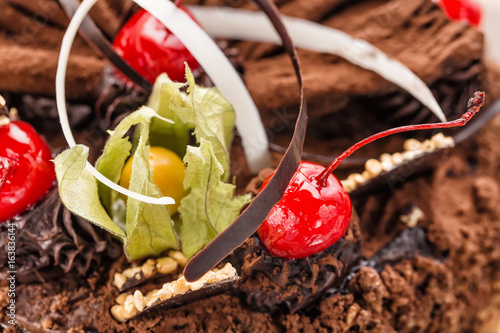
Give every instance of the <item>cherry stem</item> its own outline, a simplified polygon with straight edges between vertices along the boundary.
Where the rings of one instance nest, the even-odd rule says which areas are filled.
[[[349,156],[360,148],[374,141],[387,136],[398,133],[418,130],[435,129],[456,127],[463,126],[477,113],[484,104],[485,92],[476,92],[471,99],[470,98],[467,105],[468,109],[467,112],[462,115],[461,118],[452,121],[441,123],[427,124],[411,125],[403,126],[383,131],[368,137],[355,144],[349,148],[340,155],[316,178],[319,185],[325,187],[329,176],[345,158]]]
[[[175,3],[175,4],[177,7],[181,7],[183,0],[176,0]]]

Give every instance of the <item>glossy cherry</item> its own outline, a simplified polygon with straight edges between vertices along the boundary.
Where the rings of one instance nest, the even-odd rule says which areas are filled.
[[[55,172],[52,160],[52,155],[47,145],[30,124],[22,121],[14,121],[0,126],[0,223],[8,220],[17,215],[36,203],[51,187],[55,179]]]
[[[341,162],[359,148],[380,138],[397,133],[418,130],[457,127],[465,125],[474,115],[484,103],[485,94],[477,91],[468,103],[468,111],[457,120],[441,123],[404,126],[387,130],[373,135],[355,144],[340,155],[326,168],[317,164],[309,162],[301,162],[296,172],[290,181],[281,200],[272,208],[266,219],[256,232],[270,253],[276,256],[297,259],[322,251],[332,245],[344,235],[348,227],[351,216],[351,200],[339,181],[332,173]],[[266,187],[272,175],[263,183],[262,188]]]
[[[461,20],[466,21],[472,25],[477,26],[481,23],[481,7],[477,1],[478,0],[439,0],[439,4],[445,11],[450,18],[456,20]]]
[[[187,62],[191,70],[195,71],[201,67],[196,60],[178,38],[169,31],[164,25],[145,10],[141,9],[131,17],[117,34],[113,44],[115,50],[132,67],[152,84],[160,74],[165,73],[174,81],[185,82],[185,68],[184,63]],[[179,7],[185,12],[194,20],[191,14],[185,8]]]
[[[351,217],[351,201],[349,196],[345,191],[340,182],[333,174],[329,175],[326,186],[318,186],[316,178],[326,168],[321,165],[309,162],[301,162],[297,171],[293,177],[281,200],[273,207],[266,220],[257,231],[266,248],[275,256],[293,258],[301,258],[322,251],[333,244],[344,235],[349,225]],[[271,175],[263,184],[262,189],[267,185]]]

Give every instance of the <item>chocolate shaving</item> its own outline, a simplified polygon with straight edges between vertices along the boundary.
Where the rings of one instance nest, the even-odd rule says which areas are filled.
[[[240,278],[238,276],[216,283],[208,284],[197,290],[187,292],[183,294],[177,295],[165,300],[160,300],[149,307],[145,308],[145,309],[134,316],[130,320],[140,317],[148,313],[162,309],[168,309],[179,306],[204,298],[225,292],[233,288]]]
[[[142,88],[147,93],[152,90],[152,85],[136,71],[121,57],[115,52],[111,44],[104,36],[92,19],[88,15],[84,20],[79,31],[84,39],[99,52],[109,59],[113,65],[137,85],[137,86]],[[69,18],[73,16],[80,4],[75,0],[60,0],[60,3]]]
[[[270,0],[254,0],[269,18],[282,40],[284,48],[292,61],[299,84],[301,103],[294,134],[289,146],[278,167],[275,174],[264,190],[259,193],[248,207],[226,230],[221,233],[210,243],[190,260],[185,267],[184,274],[187,281],[196,281],[239,246],[254,233],[265,219],[272,208],[281,198],[291,178],[296,171],[301,160],[301,154],[304,141],[307,122],[307,107],[304,92],[304,87],[301,68],[297,52],[275,5]]]

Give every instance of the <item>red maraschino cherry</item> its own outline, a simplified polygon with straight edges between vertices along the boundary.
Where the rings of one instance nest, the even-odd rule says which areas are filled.
[[[397,133],[418,130],[456,127],[465,125],[481,107],[484,103],[485,92],[476,92],[468,104],[468,111],[459,119],[448,122],[433,124],[410,125],[387,130],[371,136],[359,142],[348,149],[338,157],[326,168],[310,162],[301,162],[298,169],[288,185],[281,200],[274,206],[257,232],[260,238],[270,253],[276,256],[294,259],[305,257],[324,250],[336,242],[346,233],[351,217],[351,200],[339,181],[332,173],[341,162],[359,148],[378,139]],[[267,185],[272,175],[262,184],[262,189]]]
[[[113,43],[116,52],[132,67],[140,74],[151,83],[154,83],[156,79],[160,74],[165,73],[174,81],[182,82],[185,81],[185,67],[184,63],[187,62],[191,70],[195,71],[200,68],[200,65],[178,38],[158,20],[145,10],[141,9],[129,19],[118,33]],[[185,12],[194,20],[192,16],[185,8],[179,7]]]
[[[51,187],[55,178],[55,172],[52,160],[52,155],[47,145],[30,124],[22,121],[11,121],[4,115],[0,115],[0,218],[0,222],[4,222],[17,215],[36,203]]]
[[[445,11],[450,18],[454,20],[462,20],[467,22],[475,26],[479,26],[481,19],[481,7],[476,0],[439,0],[439,4]]]

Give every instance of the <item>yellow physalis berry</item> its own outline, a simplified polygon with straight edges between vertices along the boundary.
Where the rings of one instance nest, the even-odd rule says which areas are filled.
[[[159,188],[163,196],[168,196],[173,198],[177,202],[173,205],[168,205],[171,215],[174,215],[177,211],[181,200],[187,193],[184,189],[183,184],[185,173],[185,166],[180,157],[175,153],[163,147],[150,147],[149,160],[150,169],[153,171],[153,181]],[[129,186],[132,169],[133,156],[126,163],[122,171],[122,175],[120,181],[120,186],[128,188]]]

